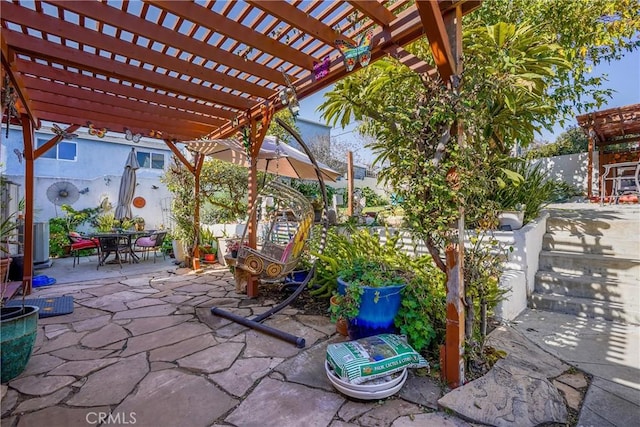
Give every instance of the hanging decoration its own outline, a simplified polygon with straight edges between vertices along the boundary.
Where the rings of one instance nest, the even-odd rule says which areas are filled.
[[[247,158],[250,162],[251,158],[251,145],[250,130],[248,126],[244,126],[241,128],[243,145],[245,149],[247,156]]]
[[[87,125],[89,129],[89,134],[93,136],[97,136],[99,138],[103,138],[106,134],[108,130],[109,129],[105,128],[99,129],[94,127],[93,123],[89,121],[88,123],[87,121]]]
[[[373,32],[374,30],[370,29],[361,34],[357,46],[341,39],[336,40],[335,43],[336,47],[342,52],[346,69],[349,73],[354,67],[358,61],[362,67],[366,67],[369,63],[371,58],[371,43]]]
[[[6,133],[6,139],[9,135],[9,128],[12,117],[18,118],[18,112],[15,106],[17,99],[17,94],[14,87],[12,85],[8,74],[6,74],[3,83],[1,97],[1,101],[2,113],[6,114],[7,118]]]
[[[313,65],[314,79],[316,81],[320,80],[326,76],[329,72],[331,60],[329,54],[323,58],[324,59],[320,62],[313,61]]]
[[[280,99],[283,105],[288,106],[289,110],[294,118],[298,116],[300,108],[295,88],[282,68],[280,68],[286,82],[287,87],[281,90],[279,94]]]
[[[124,128],[125,132],[125,138],[126,140],[131,141],[135,143],[139,143],[141,139],[142,135],[143,134],[139,133],[133,134],[131,130],[127,128]]]
[[[16,148],[13,151],[16,155],[18,159],[18,161],[21,165],[24,156],[24,152]]]
[[[161,131],[153,130],[152,129],[149,133],[149,135],[152,139],[153,138],[161,139],[163,134],[162,133]]]
[[[76,138],[79,135],[73,133],[69,133],[64,130],[59,126],[57,124],[53,124],[51,131],[55,133],[58,136],[62,137],[62,139],[67,139],[71,140]]]

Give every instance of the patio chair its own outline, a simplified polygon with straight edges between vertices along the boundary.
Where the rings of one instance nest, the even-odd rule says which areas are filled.
[[[76,261],[79,265],[79,258],[81,250],[90,249],[96,249],[99,258],[99,243],[97,239],[87,237],[77,232],[71,232],[67,234],[71,245],[70,253],[73,257],[73,269],[76,265]]]
[[[150,235],[137,238],[135,242],[134,247],[141,248],[143,252],[143,257],[146,253],[146,260],[149,256],[149,252],[153,249],[154,257],[154,264],[156,261],[156,255],[157,249],[161,247],[166,236],[167,232],[157,232]],[[163,250],[163,259],[166,259],[166,255]]]
[[[115,259],[122,269],[122,257],[127,257],[131,252],[131,241],[129,236],[125,235],[118,236],[114,235],[112,236],[98,236],[97,238],[99,242],[99,250],[101,254],[97,268],[98,270],[100,265],[104,265],[106,259],[111,253],[115,253]]]

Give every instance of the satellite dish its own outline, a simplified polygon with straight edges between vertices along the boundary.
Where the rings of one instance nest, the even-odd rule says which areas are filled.
[[[53,184],[48,188],[46,192],[48,200],[52,202],[55,205],[60,206],[64,204],[72,204],[76,202],[79,198],[80,193],[78,188],[72,183],[67,181],[60,181]]]

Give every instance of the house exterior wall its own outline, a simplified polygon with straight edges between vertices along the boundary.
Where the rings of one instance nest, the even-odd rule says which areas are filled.
[[[533,160],[532,165],[540,164],[541,170],[554,181],[567,183],[586,192],[588,181],[587,173],[588,163],[588,153],[584,153],[570,154],[566,155],[542,158]],[[595,193],[598,187],[599,168],[598,163],[598,152],[594,152],[593,159],[593,170],[592,185]]]
[[[330,137],[331,127],[324,124],[301,118],[296,118],[295,122],[301,136],[306,144],[311,145],[320,140],[330,141]],[[289,143],[296,148],[301,149],[295,140],[292,139]]]
[[[169,164],[171,152],[163,142],[144,138],[136,145],[122,136],[106,136],[102,139],[88,135],[83,128],[74,133],[79,136],[70,142],[76,143],[76,153],[75,160],[61,160],[41,157],[35,161],[35,222],[46,222],[50,218],[63,215],[60,207],[49,201],[46,194],[48,187],[57,182],[64,181],[72,182],[83,193],[71,206],[77,210],[97,207],[106,197],[115,210],[117,203],[120,180],[127,157],[132,147],[138,152],[143,151],[163,156],[165,167]],[[146,201],[145,207],[139,209],[132,206],[133,214],[145,218],[146,229],[158,228],[162,225],[168,225],[171,195],[164,184],[159,181],[164,169],[140,168],[137,172],[137,183],[135,196],[143,197]],[[24,159],[21,164],[13,150],[23,151],[22,130],[18,127],[11,127],[8,139],[3,134],[2,155],[4,162],[4,176],[19,184],[24,184]],[[35,131],[35,138],[47,141],[55,135],[43,126],[42,131]],[[20,197],[25,196],[21,187]]]

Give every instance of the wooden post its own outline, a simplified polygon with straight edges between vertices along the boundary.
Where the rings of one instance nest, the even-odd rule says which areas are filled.
[[[348,188],[347,195],[348,199],[347,208],[347,216],[349,217],[353,216],[354,212],[354,176],[353,157],[353,153],[350,151],[348,151],[347,156],[347,170]]]
[[[23,270],[22,289],[25,295],[31,294],[32,290],[33,266],[33,233],[34,211],[34,165],[35,160],[34,151],[34,134],[31,119],[24,113],[21,117],[24,146],[25,172],[25,201],[24,224],[24,251],[23,260],[24,266]]]
[[[588,199],[591,200],[593,193],[592,183],[593,171],[593,153],[595,142],[595,138],[596,134],[592,127],[590,127],[588,133],[588,154],[587,177],[588,180],[587,185],[587,189]],[[600,190],[600,195],[602,195],[603,187]]]
[[[204,161],[204,155],[197,153],[194,160],[195,165],[194,174],[194,196],[195,200],[194,215],[194,244],[192,262],[192,270],[200,270],[201,266],[200,263],[200,253],[199,249],[200,239],[200,176]]]

